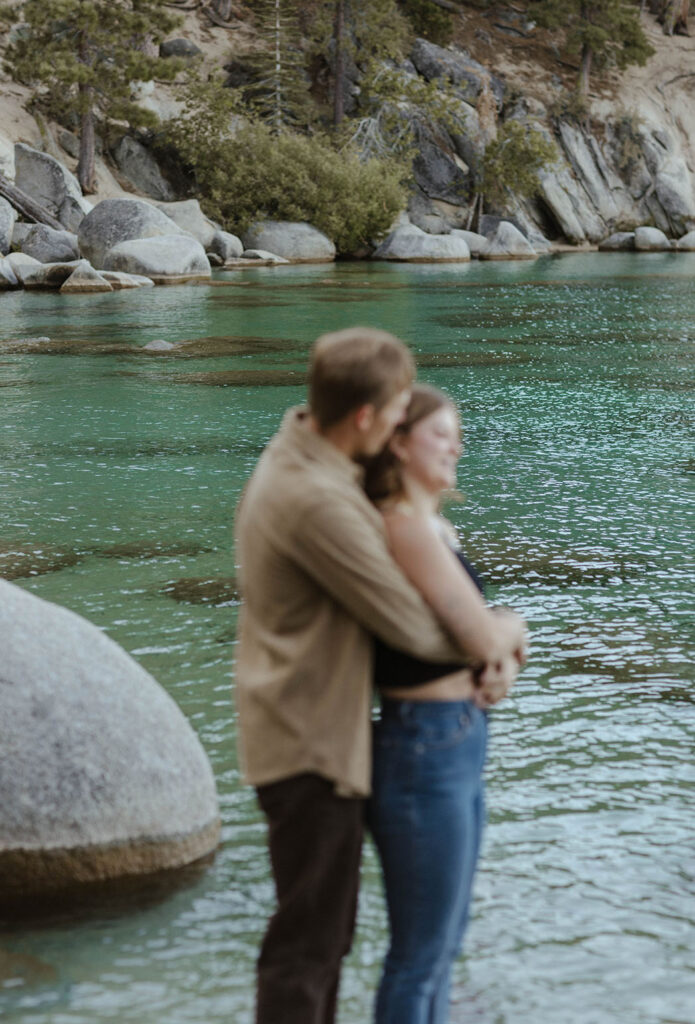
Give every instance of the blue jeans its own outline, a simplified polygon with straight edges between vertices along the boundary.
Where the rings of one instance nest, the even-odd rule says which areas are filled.
[[[452,962],[459,952],[468,917],[473,878],[478,856],[484,817],[484,791],[482,775],[487,739],[487,715],[471,702],[427,702],[384,699],[380,721],[375,724],[373,794],[368,806],[368,822],[381,858],[391,936],[376,1003],[375,1024],[447,1024],[449,1007],[449,982]]]

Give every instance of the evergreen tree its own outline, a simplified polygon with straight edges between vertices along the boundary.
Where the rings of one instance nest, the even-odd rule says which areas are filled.
[[[409,35],[408,25],[395,0],[314,0],[313,4],[304,5],[305,9],[311,8],[311,21],[304,10],[304,21],[312,55],[328,68],[332,80],[333,122],[336,127],[341,124],[345,113],[344,104],[348,67],[357,65],[362,73],[373,60],[402,60],[406,52]]]
[[[653,51],[640,25],[638,7],[629,0],[533,0],[528,11],[540,24],[550,28],[564,27],[567,32],[567,46],[570,51],[580,54],[580,68],[578,84],[578,92],[581,97],[587,97],[592,68],[612,60],[622,69],[632,63],[644,64]]]
[[[262,46],[250,61],[254,72],[254,81],[243,89],[244,97],[256,114],[277,132],[284,128],[306,126],[311,117],[310,110],[309,83],[306,71],[296,3],[292,0],[255,0],[253,7],[257,32]]]
[[[156,116],[138,107],[133,100],[133,83],[153,78],[170,79],[181,67],[177,61],[160,59],[150,55],[156,44],[178,24],[180,20],[167,11],[162,0],[26,0],[19,11],[26,28],[6,52],[7,68],[19,79],[37,86],[42,103],[55,115],[63,119],[73,117],[79,120],[80,149],[78,177],[84,193],[95,191],[95,120],[99,116],[141,125],[156,123]]]

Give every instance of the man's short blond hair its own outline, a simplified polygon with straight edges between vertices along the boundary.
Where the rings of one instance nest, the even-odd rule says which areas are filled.
[[[313,347],[309,371],[309,404],[311,412],[322,429],[328,428],[362,406],[371,404],[378,410],[386,404],[397,394],[411,385],[415,376],[415,364],[412,354],[403,341],[388,332],[371,328],[356,327],[324,334],[318,338]]]

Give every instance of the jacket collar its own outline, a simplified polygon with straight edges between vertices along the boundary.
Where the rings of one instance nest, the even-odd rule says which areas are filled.
[[[292,450],[301,452],[307,459],[319,463],[328,470],[352,482],[363,483],[364,469],[333,444],[311,428],[308,408],[303,406],[290,408],[284,416],[277,440],[283,447],[287,444]]]

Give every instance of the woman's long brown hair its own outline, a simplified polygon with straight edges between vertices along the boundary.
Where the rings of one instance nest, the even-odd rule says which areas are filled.
[[[400,461],[388,445],[381,453],[365,462],[365,490],[369,498],[377,504],[388,500],[400,494],[403,490]],[[440,390],[427,384],[415,383],[412,389],[411,396],[404,420],[395,430],[394,435],[407,436],[415,424],[444,406],[455,408],[449,396]]]

